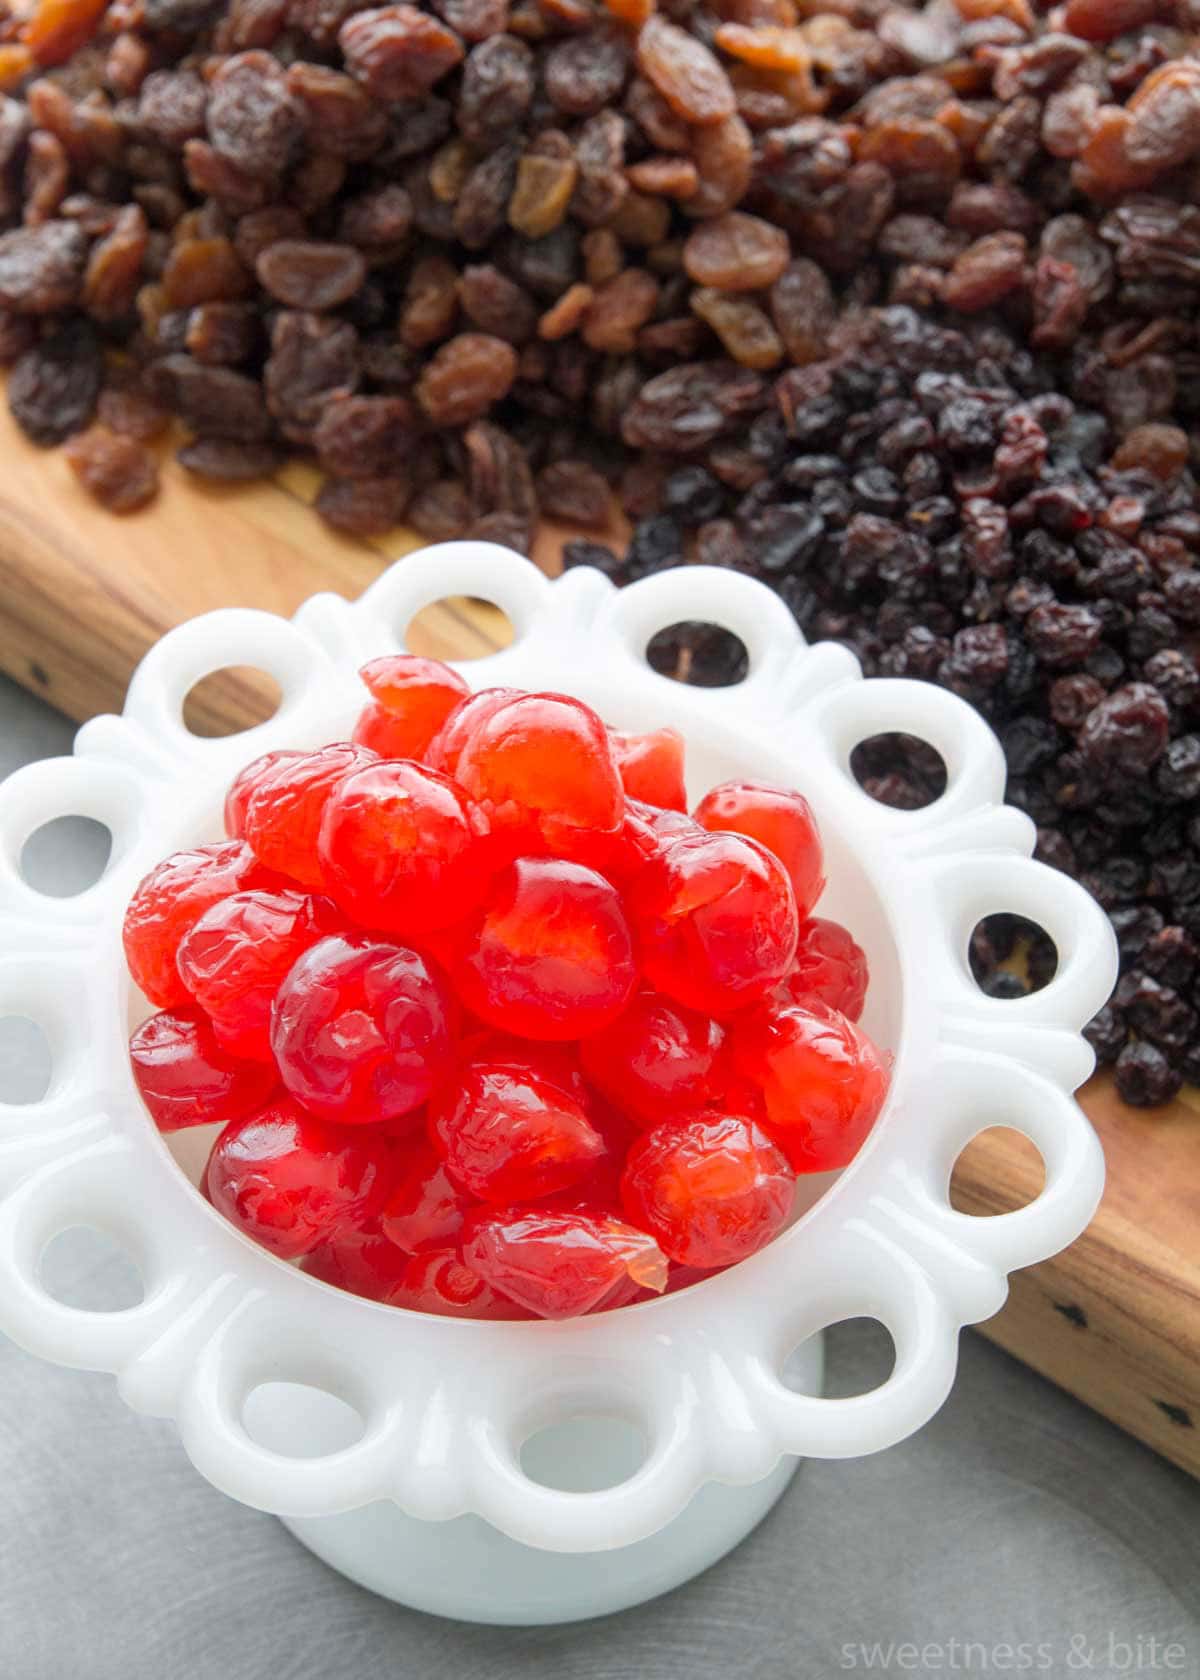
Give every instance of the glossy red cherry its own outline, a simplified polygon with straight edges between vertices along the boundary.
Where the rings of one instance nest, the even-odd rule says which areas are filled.
[[[741,1117],[709,1113],[658,1125],[633,1142],[622,1181],[623,1204],[630,1221],[651,1232],[670,1259],[690,1267],[712,1269],[732,1264],[757,1251],[784,1227],[794,1199],[794,1177],[782,1152],[762,1131]]]
[[[451,1064],[451,997],[420,955],[407,948],[358,935],[334,935],[319,941],[304,953],[281,981],[272,1010],[271,1045],[284,1085],[311,1112],[346,1125],[388,1121],[412,1112],[426,1101],[435,1081],[445,1076]]]
[[[821,918],[811,918],[801,923],[797,952],[791,969],[778,988],[781,1001],[794,1002],[802,1007],[816,1000],[855,1021],[861,1017],[869,981],[867,958],[846,928],[835,922]]]
[[[782,862],[791,881],[800,918],[808,916],[825,886],[823,850],[817,825],[808,801],[797,792],[754,781],[725,782],[709,791],[696,808],[695,818],[706,830],[739,833],[762,844]]]
[[[481,917],[464,927],[452,965],[452,978],[463,1003],[484,1022],[529,1038],[566,1041],[599,1030],[619,1014],[633,993],[637,978],[631,934],[618,893],[607,880],[583,866],[557,860],[521,858],[499,877]]]
[[[463,1258],[470,1267],[495,1288],[542,1318],[560,1319],[601,1309],[629,1297],[630,1287],[660,1293],[667,1282],[667,1261],[653,1237],[618,1219],[577,1209],[508,1208],[475,1212],[469,1219],[462,1247]]]
[[[443,1161],[426,1139],[416,1138],[397,1153],[396,1174],[380,1219],[381,1231],[399,1248],[410,1254],[450,1247],[457,1241],[465,1217],[477,1201],[451,1178]]]
[[[458,754],[455,776],[467,793],[481,804],[496,829],[537,832],[553,847],[555,835],[564,830],[617,831],[624,816],[624,795],[605,727],[595,713],[580,701],[556,694],[523,694],[510,700],[472,728]]]
[[[384,1235],[376,1221],[358,1229],[350,1230],[336,1240],[320,1244],[301,1259],[301,1270],[331,1285],[368,1299],[387,1303],[397,1289],[402,1287],[405,1270],[410,1256]]]
[[[603,1142],[605,1152],[581,1180],[545,1203],[623,1218],[620,1184],[628,1150],[639,1131],[631,1119],[593,1088],[588,1092],[586,1106],[589,1121]]]
[[[854,1157],[878,1116],[887,1094],[889,1079],[887,1060],[854,1023],[817,1002],[806,1007],[766,1005],[733,1023],[730,1039],[736,1066],[762,1089],[766,1107],[765,1129],[776,1140],[797,1172],[821,1172],[843,1168]]]
[[[525,1309],[499,1291],[468,1264],[456,1250],[445,1249],[425,1252],[409,1259],[398,1285],[388,1296],[391,1305],[446,1316],[505,1321],[525,1319],[531,1316]]]
[[[645,826],[654,838],[656,850],[658,844],[671,837],[685,834],[694,836],[704,832],[699,824],[685,811],[655,806],[630,797],[627,801],[627,813]]]
[[[206,1172],[206,1189],[214,1206],[247,1235],[282,1258],[295,1258],[358,1229],[378,1217],[388,1189],[390,1154],[385,1141],[368,1132],[337,1127],[308,1114],[286,1098],[225,1127],[214,1144]]]
[[[463,1063],[512,1062],[528,1067],[542,1078],[564,1090],[586,1108],[590,1097],[576,1045],[564,1042],[534,1041],[485,1025],[461,1038],[457,1045],[458,1059]]]
[[[626,899],[645,976],[652,986],[701,1013],[721,1018],[763,997],[786,974],[795,952],[798,928],[793,891],[783,865],[756,841],[730,833],[682,834],[668,837],[630,885]]]
[[[410,654],[395,654],[373,659],[358,672],[373,697],[359,716],[353,734],[354,741],[373,749],[381,758],[420,759],[453,710],[470,694],[467,683],[455,670],[439,661]]]
[[[646,1126],[705,1104],[723,1034],[714,1021],[660,993],[645,990],[637,994],[611,1025],[581,1041],[580,1056],[587,1078],[620,1109]]]
[[[187,990],[211,1018],[218,1041],[228,1053],[255,1060],[272,1061],[270,1027],[272,1002],[281,983],[297,959],[336,925],[333,908],[327,901],[296,891],[268,892],[248,891],[228,896],[205,912],[183,938],[178,950],[178,970]]]
[[[492,865],[487,822],[480,810],[446,777],[409,761],[381,761],[353,774],[338,785],[325,808],[318,849],[327,886],[347,915],[362,925],[411,937],[458,921],[480,904],[489,886]]]
[[[480,690],[468,696],[448,714],[441,728],[431,741],[423,756],[426,765],[453,778],[457,776],[460,755],[467,742],[478,728],[511,700],[518,697],[522,691],[504,687],[497,687]]]
[[[604,1145],[580,1102],[560,1086],[540,1076],[531,1065],[515,1062],[470,1064],[440,1088],[429,1108],[429,1131],[435,1148],[455,1181],[475,1197],[496,1204],[535,1200],[580,1182],[604,1153]]]
[[[235,840],[173,853],[147,874],[136,890],[126,912],[123,930],[124,951],[131,975],[149,1001],[164,1009],[189,1002],[189,992],[176,967],[178,947],[185,934],[208,909],[233,893],[241,891],[262,874],[258,860],[247,846]]]
[[[299,751],[275,750],[263,754],[242,768],[231,784],[224,803],[224,821],[227,834],[231,837],[244,838],[246,813],[251,797],[275,772],[290,763],[303,758],[305,754]]]
[[[628,798],[642,801],[652,806],[686,812],[687,800],[684,778],[685,745],[683,737],[673,728],[661,728],[644,734],[630,734],[610,730],[610,741],[624,790]]]
[[[623,890],[658,848],[660,836],[641,813],[650,807],[636,807],[635,802],[627,801],[621,824],[615,832],[580,829],[561,829],[555,835],[552,849],[540,833],[536,838],[534,856],[551,851],[560,858],[592,869],[614,885]]]
[[[233,1120],[260,1108],[279,1085],[275,1069],[263,1063],[239,1061],[226,1054],[218,1044],[210,1022],[198,1009],[183,1007],[153,1015],[139,1026],[130,1039],[130,1055],[134,1078],[143,1101],[161,1132],[172,1132],[191,1126]]]
[[[378,761],[376,755],[365,747],[348,743],[335,743],[312,753],[298,754],[274,765],[251,792],[245,808],[244,831],[247,842],[263,864],[308,887],[323,888],[324,874],[316,847],[322,818],[332,793],[347,776]]]

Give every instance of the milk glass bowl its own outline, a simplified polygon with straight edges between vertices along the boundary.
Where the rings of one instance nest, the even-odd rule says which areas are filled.
[[[0,1327],[30,1351],[62,1364],[111,1371],[134,1409],[175,1419],[194,1466],[226,1494],[281,1517],[303,1542],[353,1579],[402,1602],[462,1619],[530,1623],[591,1616],[651,1597],[709,1565],[749,1531],[781,1493],[801,1456],[846,1457],[881,1450],[923,1425],[951,1388],[959,1328],[993,1314],[1005,1300],[1007,1271],[1053,1254],[1084,1229],[1103,1186],[1100,1146],[1071,1095],[1094,1064],[1079,1030],[1109,994],[1117,966],[1109,922],[1078,885],[1030,859],[1035,834],[1026,816],[1002,804],[1005,765],[996,739],[970,706],[929,684],[863,679],[850,652],[834,644],[806,646],[784,605],[758,583],[702,566],[667,571],[618,593],[598,572],[577,569],[552,584],[526,561],[488,544],[455,542],[398,561],[358,602],[315,596],[289,621],[253,610],[218,611],[180,626],[151,649],[133,679],[124,712],[85,725],[72,757],[30,765],[0,786],[0,1013],[30,1016],[49,1038],[55,1072],[40,1102],[0,1106]],[[515,638],[505,651],[461,666],[470,683],[572,692],[622,730],[672,725],[686,736],[690,796],[739,775],[795,786],[812,802],[824,836],[829,884],[819,910],[849,925],[871,962],[865,1028],[896,1057],[891,1095],[866,1145],[843,1173],[802,1179],[795,1222],[765,1251],[695,1287],[636,1307],[566,1322],[492,1323],[433,1317],[383,1306],[330,1288],[261,1250],[224,1221],[193,1188],[213,1129],[162,1139],[139,1101],[128,1066],[127,1035],[150,1010],[126,972],[119,935],[125,906],[140,876],[169,851],[220,837],[223,792],[240,765],[269,748],[315,746],[346,735],[364,698],[357,667],[398,647],[415,612],[452,594],[484,595],[508,612]],[[1045,1158],[1046,1187],[1028,1207],[988,1219],[957,1213],[947,1198],[952,1164],[973,1134],[996,1124],[1027,1133]],[[108,1314],[63,1305],[42,1288],[39,1259],[54,1235],[77,1224],[100,1228],[132,1255],[145,1285],[141,1304]],[[1054,937],[1060,965],[1046,988],[1018,1001],[988,999],[973,982],[966,956],[974,924],[999,910],[1029,916]],[[924,810],[895,812],[868,798],[849,770],[857,742],[895,729],[930,741],[947,763],[947,790]],[[72,899],[45,898],[19,872],[24,840],[47,820],[75,813],[107,823],[114,841],[104,876]],[[651,636],[678,620],[708,620],[739,634],[750,655],[747,679],[719,691],[684,687],[653,672],[644,656]],[[257,665],[278,680],[284,699],[271,721],[227,739],[198,739],[183,725],[182,702],[194,682],[228,665]],[[880,1388],[855,1398],[822,1398],[821,1329],[855,1315],[880,1319],[895,1342],[895,1368]]]

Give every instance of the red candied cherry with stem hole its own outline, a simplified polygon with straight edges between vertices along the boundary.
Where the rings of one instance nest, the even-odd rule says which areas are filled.
[[[159,1130],[167,1133],[193,1126],[237,1119],[261,1107],[278,1086],[277,1070],[262,1062],[236,1060],[221,1049],[209,1020],[200,1010],[182,1006],[153,1015],[138,1027],[130,1038],[130,1060],[140,1096]]]
[[[858,1151],[883,1107],[889,1084],[888,1060],[853,1021],[813,1001],[804,1007],[766,1005],[733,1022],[729,1036],[734,1060],[741,1073],[761,1087],[765,1104],[764,1128],[779,1145],[797,1172],[827,1172],[845,1167]]]
[[[566,1090],[542,1076],[533,1065],[514,1061],[469,1064],[440,1088],[429,1108],[429,1133],[434,1146],[455,1181],[476,1198],[496,1204],[536,1200],[580,1182],[605,1153],[604,1142],[591,1123],[583,1104]]]
[[[467,1221],[461,1252],[467,1265],[491,1285],[541,1318],[562,1319],[626,1303],[644,1291],[661,1294],[667,1283],[667,1261],[654,1237],[616,1217],[579,1209],[520,1207],[477,1211]]]
[[[185,935],[178,949],[178,970],[187,990],[210,1017],[218,1041],[228,1053],[252,1060],[272,1061],[270,1028],[273,999],[289,970],[308,948],[336,929],[340,921],[330,901],[294,890],[276,892],[252,891],[234,893],[211,907]]]
[[[555,851],[557,836],[577,830],[615,833],[624,818],[624,795],[605,726],[593,710],[578,700],[561,694],[520,694],[472,728],[459,754],[455,776],[467,793],[485,809],[494,828],[540,839]]]
[[[455,1250],[443,1246],[414,1256],[403,1251],[376,1227],[372,1226],[315,1249],[301,1261],[301,1269],[324,1282],[386,1305],[447,1316],[497,1320],[528,1319],[528,1312],[502,1296],[461,1261]]]
[[[478,1202],[453,1179],[441,1158],[425,1138],[417,1138],[397,1152],[395,1178],[380,1217],[380,1229],[394,1245],[409,1254],[450,1247],[457,1241],[466,1215]]]
[[[825,886],[823,849],[817,824],[808,801],[798,792],[755,781],[731,781],[710,789],[693,813],[697,822],[708,831],[736,833],[757,841],[781,861],[791,880],[799,917],[808,916]]]
[[[429,1251],[410,1257],[404,1269],[399,1285],[387,1298],[392,1305],[443,1316],[505,1321],[527,1319],[531,1314],[519,1304],[507,1297],[469,1265],[455,1249]]]
[[[655,807],[687,812],[687,800],[684,779],[685,741],[678,731],[666,727],[640,734],[610,731],[610,742],[626,797]]]
[[[422,756],[428,766],[456,779],[462,751],[475,732],[500,709],[521,695],[522,691],[505,687],[495,687],[477,691],[469,695],[449,713],[441,728],[433,738]]]
[[[123,939],[126,960],[133,979],[148,999],[161,1009],[189,1003],[189,992],[177,968],[177,951],[184,936],[206,911],[219,902],[267,877],[254,853],[238,839],[178,852],[167,857],[144,877],[132,897],[124,918]]]
[[[206,1191],[214,1206],[242,1232],[284,1259],[298,1258],[324,1243],[335,1242],[377,1218],[389,1188],[391,1157],[386,1141],[360,1129],[340,1128],[309,1114],[286,1097],[252,1115],[228,1124],[215,1141],[206,1170]]]
[[[571,1040],[599,1030],[615,1018],[628,1003],[637,979],[630,928],[618,893],[606,879],[584,866],[556,859],[520,858],[499,877],[483,914],[457,932],[450,961],[453,981],[462,1001],[483,1022],[532,1039]]]
[[[446,1075],[451,1065],[451,996],[420,955],[410,949],[359,935],[332,935],[309,947],[281,981],[272,1009],[271,1045],[284,1085],[309,1112],[343,1124],[367,1124],[405,1116],[425,1103],[435,1082]]]
[[[692,1268],[711,1270],[748,1258],[778,1234],[786,1222],[794,1200],[795,1178],[781,1150],[756,1126],[741,1117],[714,1112],[666,1122],[641,1135],[631,1147],[622,1180],[622,1201],[629,1220],[653,1234],[670,1259]]]
[[[407,653],[378,657],[361,668],[359,674],[373,698],[363,709],[355,725],[352,740],[369,748],[383,758],[420,760],[454,708],[458,707],[470,692],[467,682],[449,666],[437,660]]]
[[[847,929],[840,924],[823,918],[811,918],[801,923],[798,946],[793,965],[775,993],[781,1002],[792,1002],[804,1007],[815,1000],[856,1022],[861,1017],[869,982],[867,957]]]
[[[412,937],[456,923],[482,903],[491,879],[492,861],[487,822],[479,808],[447,777],[409,761],[380,761],[350,776],[337,785],[325,808],[318,849],[327,886],[345,913],[363,926]]]
[[[644,1127],[672,1114],[705,1105],[723,1036],[714,1020],[649,989],[635,995],[625,1010],[606,1028],[580,1042],[580,1057],[586,1077],[614,1104]]]
[[[734,833],[704,833],[669,835],[631,884],[626,900],[645,977],[652,986],[701,1013],[722,1018],[762,998],[787,973],[796,949],[798,926],[793,889],[781,862],[757,842]]]
[[[275,764],[251,791],[245,807],[244,832],[246,840],[262,863],[306,886],[317,889],[324,888],[324,874],[318,854],[317,842],[324,812],[335,789],[352,773],[378,762],[377,755],[364,746],[342,742]]]

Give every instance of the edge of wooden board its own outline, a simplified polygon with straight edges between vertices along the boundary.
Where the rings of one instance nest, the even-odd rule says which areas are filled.
[[[1138,1111],[1121,1104],[1109,1075],[1100,1075],[1082,1089],[1080,1099],[1102,1138],[1107,1166],[1106,1188],[1095,1218],[1077,1242],[1047,1261],[1012,1274],[1009,1299],[1001,1312],[978,1327],[984,1335],[1195,1476],[1200,1474],[1200,1174],[1200,1102],[1192,1091],[1161,1110]],[[1039,1190],[1044,1171],[1033,1147],[1001,1130],[978,1136],[960,1158],[955,1175],[955,1206],[985,1217],[1027,1203]]]

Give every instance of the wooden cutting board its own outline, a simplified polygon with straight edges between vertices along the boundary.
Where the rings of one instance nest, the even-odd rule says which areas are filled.
[[[77,720],[120,707],[130,674],[147,647],[174,623],[218,606],[249,605],[287,614],[321,588],[355,597],[390,560],[420,545],[407,529],[367,542],[336,536],[307,510],[319,484],[314,470],[293,464],[273,483],[226,489],[202,485],[179,468],[164,445],[163,492],[150,509],[118,521],[85,498],[60,453],[38,451],[23,438],[0,406],[0,668]],[[1014,1276],[1008,1306],[981,1329],[1003,1347],[1195,1475],[1200,1471],[1200,1092],[1148,1114],[1122,1105],[1109,1079],[1097,1078],[1082,1099],[1104,1142],[1110,1172],[1104,1202],[1090,1230],[1065,1255]],[[955,1171],[954,1202],[965,1211],[987,1215],[1025,1204],[1040,1187],[1041,1164],[1036,1152],[1013,1132],[990,1132],[973,1142]],[[495,610],[462,600],[427,609],[410,640],[422,653],[460,658],[485,652],[504,640],[505,621]],[[270,710],[254,677],[235,674],[208,681],[190,713],[194,724],[215,731],[237,727]],[[541,532],[535,559],[554,572],[562,531]]]

